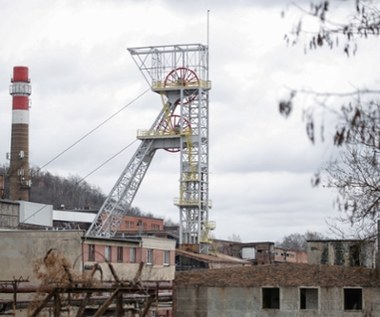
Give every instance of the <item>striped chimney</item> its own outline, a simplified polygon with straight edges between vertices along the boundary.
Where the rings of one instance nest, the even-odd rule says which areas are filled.
[[[11,200],[21,200],[28,201],[31,182],[29,166],[29,97],[31,94],[31,88],[28,67],[22,66],[15,66],[13,69],[13,77],[11,80],[10,91],[10,95],[12,95],[12,127],[11,142],[10,163],[9,174],[10,190],[9,192]]]

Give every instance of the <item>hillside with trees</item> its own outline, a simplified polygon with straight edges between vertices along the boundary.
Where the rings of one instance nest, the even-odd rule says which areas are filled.
[[[106,198],[106,196],[99,187],[91,185],[85,181],[78,175],[72,175],[65,177],[53,174],[46,170],[42,170],[36,167],[31,169],[32,181],[32,186],[30,192],[30,201],[32,202],[53,205],[53,209],[82,210],[99,210]],[[8,167],[4,166],[0,166],[0,175],[4,175],[4,193],[2,198],[7,199],[9,196],[9,183],[6,176]],[[138,207],[132,206],[127,213],[134,216],[138,216],[155,217],[152,213],[143,211]],[[170,219],[165,221],[169,224],[175,224]]]
[[[32,185],[30,193],[30,201],[35,202],[49,204],[53,205],[54,209],[60,209],[62,208],[71,210],[80,209],[99,209],[104,201],[106,196],[102,192],[100,188],[91,185],[84,181],[78,175],[72,175],[66,178],[56,175],[54,175],[47,171],[41,171],[37,169],[32,169]]]

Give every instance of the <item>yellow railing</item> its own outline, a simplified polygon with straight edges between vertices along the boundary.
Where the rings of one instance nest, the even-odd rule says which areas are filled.
[[[137,133],[137,138],[164,138],[166,137],[171,138],[175,137],[179,137],[182,135],[179,133],[175,133],[174,131],[166,132],[161,131],[157,130],[138,130]]]
[[[152,89],[156,91],[167,90],[178,90],[186,88],[191,89],[195,89],[199,88],[206,89],[211,89],[211,81],[201,80],[197,81],[191,82],[186,83],[186,85],[178,85],[175,83],[170,83],[165,85],[163,81],[153,81],[152,84]]]
[[[199,179],[199,174],[195,172],[192,172],[188,173],[183,173],[182,177],[182,181],[198,181]]]
[[[195,206],[199,204],[201,202],[197,199],[175,198],[174,199],[174,203],[175,205],[184,206]],[[208,200],[208,207],[211,208],[212,208],[212,201],[210,200]]]
[[[209,222],[205,222],[205,225],[206,229],[211,230],[215,230],[216,228],[216,222],[214,221],[207,221]]]

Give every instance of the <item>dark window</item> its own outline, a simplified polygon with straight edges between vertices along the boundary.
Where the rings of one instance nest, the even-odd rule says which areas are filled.
[[[113,261],[112,260],[112,247],[110,246],[106,246],[105,249],[105,255],[104,253],[105,260],[107,260],[109,262]]]
[[[147,249],[146,252],[147,250],[146,264],[148,265],[152,265],[153,263],[153,249]]]
[[[135,263],[136,261],[136,248],[131,248],[130,251],[130,261],[131,263]]]
[[[361,265],[360,260],[360,254],[361,252],[359,243],[354,245],[350,246],[349,250],[350,258],[350,265],[353,266],[359,266]]]
[[[167,265],[166,266],[170,265],[170,251],[166,250],[164,251],[163,260],[163,265]]]
[[[123,247],[117,247],[117,262],[123,262]]]
[[[300,288],[300,309],[318,309],[318,289],[316,288]]]
[[[344,310],[361,310],[362,308],[362,289],[358,288],[347,288],[345,289],[344,290]]]
[[[95,245],[89,244],[88,247],[88,261],[95,261]]]
[[[279,288],[262,288],[262,308],[265,309],[279,309],[280,307],[280,292]]]

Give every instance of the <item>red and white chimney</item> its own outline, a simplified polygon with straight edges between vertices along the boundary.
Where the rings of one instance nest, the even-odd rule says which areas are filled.
[[[31,88],[29,76],[29,71],[28,67],[22,66],[15,66],[13,69],[13,76],[11,80],[10,91],[10,95],[12,95],[12,125],[11,144],[10,161],[9,176],[10,188],[9,195],[11,200],[21,200],[28,201],[31,182],[29,166],[29,97],[31,94]]]

